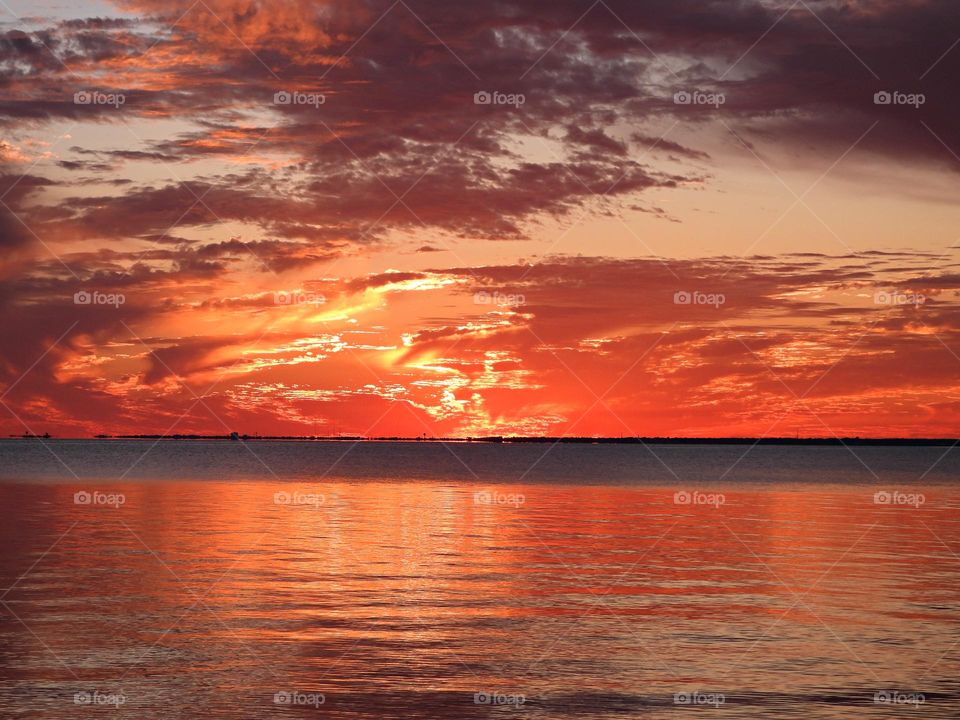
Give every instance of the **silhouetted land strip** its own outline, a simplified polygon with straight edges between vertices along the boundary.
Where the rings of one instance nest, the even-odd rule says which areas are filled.
[[[756,438],[750,437],[551,437],[543,436],[415,437],[385,436],[377,437],[345,436],[289,436],[243,435],[235,433],[231,435],[208,435],[186,434],[163,435],[149,434],[115,435],[96,435],[97,439],[190,440],[358,442],[445,442],[468,443],[535,443],[594,444],[723,445],[832,446],[952,446],[960,443],[959,439],[943,438],[885,438],[837,437],[815,438],[775,437]]]

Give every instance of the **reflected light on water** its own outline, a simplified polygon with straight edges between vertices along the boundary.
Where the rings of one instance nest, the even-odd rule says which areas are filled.
[[[73,718],[84,702],[130,717],[269,717],[318,709],[331,717],[481,717],[519,711],[537,717],[664,717],[699,704],[724,717],[843,717],[901,712],[922,692],[924,717],[957,717],[959,528],[958,494],[941,487],[920,506],[877,504],[866,488],[823,485],[779,491],[735,486],[718,491],[723,501],[679,503],[674,488],[464,484],[460,482],[155,482],[82,487],[76,484],[0,484],[3,506],[23,508],[3,528],[2,678],[0,701],[4,716]],[[893,708],[874,697],[887,690],[904,706]],[[76,504],[77,492],[100,492],[92,503]]]

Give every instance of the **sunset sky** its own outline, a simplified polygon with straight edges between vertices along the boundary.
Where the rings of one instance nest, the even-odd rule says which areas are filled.
[[[129,433],[456,436],[496,434],[695,436],[958,436],[960,429],[960,18],[955,0],[395,0],[100,0],[91,2],[0,0],[0,432],[76,436]]]

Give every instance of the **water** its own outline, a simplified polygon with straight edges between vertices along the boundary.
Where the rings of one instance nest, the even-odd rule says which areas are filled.
[[[0,554],[0,717],[259,718],[288,717],[371,718],[666,718],[701,713],[718,718],[960,717],[960,460],[944,448],[756,447],[737,446],[477,445],[257,442],[33,441],[0,441],[0,501],[4,510]]]

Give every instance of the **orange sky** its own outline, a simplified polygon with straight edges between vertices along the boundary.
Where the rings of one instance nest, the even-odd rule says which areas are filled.
[[[960,69],[960,20],[948,0],[885,2],[627,2],[423,2],[123,0],[72,4],[14,2],[0,11],[0,390],[2,434],[191,433],[418,435],[544,434],[589,435],[957,436],[960,432],[960,335],[957,206],[960,101],[951,82]]]

